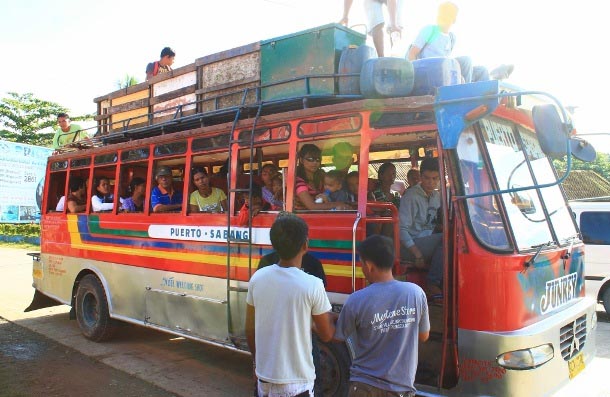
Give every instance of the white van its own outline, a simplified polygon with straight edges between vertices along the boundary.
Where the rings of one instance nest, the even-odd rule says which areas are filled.
[[[604,305],[606,312],[610,315],[610,199],[606,198],[607,201],[570,201],[570,205],[580,229],[585,247],[585,283],[586,295],[591,297]]]

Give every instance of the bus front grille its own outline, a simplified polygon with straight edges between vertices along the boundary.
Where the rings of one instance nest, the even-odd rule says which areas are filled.
[[[586,315],[583,315],[574,321],[569,323],[561,328],[560,333],[560,341],[561,353],[564,360],[568,361],[583,349],[586,341]]]

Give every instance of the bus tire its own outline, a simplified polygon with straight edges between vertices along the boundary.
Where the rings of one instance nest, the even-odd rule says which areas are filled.
[[[88,274],[79,283],[76,296],[76,316],[79,327],[86,338],[95,342],[99,342],[107,340],[111,338],[115,331],[115,322],[110,318],[107,297],[104,289],[99,279],[94,274]]]
[[[350,368],[351,364],[351,357],[345,343],[325,342],[319,342],[321,366],[322,368],[322,378],[323,382],[322,387],[324,396],[337,397],[346,397],[348,393]]]
[[[610,315],[610,286],[607,288],[606,288],[602,296],[602,299],[603,305],[607,314]]]

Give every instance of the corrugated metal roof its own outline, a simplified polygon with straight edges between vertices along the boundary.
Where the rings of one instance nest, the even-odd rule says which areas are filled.
[[[576,200],[599,197],[605,197],[610,196],[610,182],[603,178],[602,176],[591,170],[572,170],[562,185],[565,189],[568,200]]]

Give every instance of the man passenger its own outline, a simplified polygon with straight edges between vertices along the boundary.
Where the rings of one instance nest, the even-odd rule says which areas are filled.
[[[334,333],[334,326],[330,312],[331,306],[320,279],[301,271],[302,259],[308,248],[308,226],[302,219],[294,215],[281,213],[277,218],[270,229],[270,240],[279,257],[279,262],[256,271],[250,280],[247,295],[246,328],[247,341],[254,360],[255,373],[258,379],[258,393],[259,397],[274,396],[313,396],[314,382],[316,378],[312,355],[312,341],[311,332],[313,325],[321,341],[329,341]]]
[[[155,176],[158,186],[153,188],[151,195],[151,210],[156,213],[163,212],[177,211],[181,210],[182,204],[182,192],[175,190],[173,186],[173,181],[171,168],[167,166],[159,166],[156,170]]]
[[[427,291],[430,296],[442,294],[441,284],[442,286],[443,268],[442,233],[433,233],[437,223],[438,210],[441,206],[440,193],[438,189],[440,178],[438,160],[434,158],[426,158],[421,162],[420,169],[421,182],[405,192],[401,199],[399,211],[401,250],[401,259],[414,262],[415,267],[422,269],[429,268],[427,278]]]
[[[387,237],[379,235],[373,235],[362,241],[358,249],[363,272],[370,285],[350,295],[342,308],[336,327],[335,339],[343,341],[354,334],[354,357],[350,371],[350,381],[348,397],[393,396],[415,396],[414,382],[418,361],[418,341],[424,342],[428,339],[430,327],[427,302],[425,294],[421,288],[415,284],[402,282],[395,280],[392,273],[394,258],[393,241]]]

